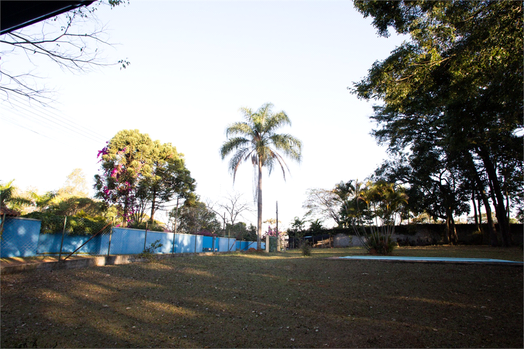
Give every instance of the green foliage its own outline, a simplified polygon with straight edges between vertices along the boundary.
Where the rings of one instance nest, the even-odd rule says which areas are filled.
[[[124,227],[129,222],[142,223],[146,214],[146,208],[150,208],[150,220],[153,221],[155,213],[161,205],[171,200],[176,196],[180,198],[190,198],[195,188],[195,183],[185,165],[183,155],[178,153],[170,143],[162,144],[158,141],[152,141],[148,134],[142,134],[137,130],[124,130],[119,132],[111,139],[106,147],[98,152],[101,159],[101,174],[95,175],[95,181],[96,197],[103,200],[109,206],[116,206],[123,221]]]
[[[291,224],[291,228],[287,229],[287,233],[290,238],[299,239],[303,238],[303,237],[305,233],[306,232],[305,227],[306,220],[298,217],[294,217],[294,219],[292,223]]]
[[[322,223],[319,218],[315,220],[310,222],[310,224],[309,231],[313,234],[318,234],[323,229],[322,224]]]
[[[104,206],[102,202],[93,200],[93,199],[85,197],[81,197],[71,196],[72,197],[61,198],[57,198],[60,200],[54,200],[52,204],[48,208],[47,212],[52,213],[56,215],[77,216],[88,218],[94,218],[99,219],[104,216],[104,214],[106,211]]]
[[[396,247],[397,247],[397,243],[393,240],[391,235],[382,233],[376,229],[371,231],[368,235],[365,236],[365,240],[364,245],[369,254],[374,254],[387,255],[391,254]]]
[[[303,241],[301,247],[301,252],[303,256],[311,256],[311,249],[312,249],[310,245],[307,241]]]
[[[430,211],[446,216],[449,225],[453,225],[453,215],[463,210],[462,204],[474,195],[483,198],[485,209],[490,211],[488,199],[495,208],[505,246],[510,244],[506,199],[518,206],[523,188],[523,152],[521,130],[524,125],[522,118],[523,104],[523,49],[524,30],[521,1],[428,1],[416,0],[391,3],[380,1],[355,1],[356,8],[365,16],[371,16],[380,35],[388,36],[388,27],[411,37],[383,61],[375,62],[366,78],[355,84],[352,92],[366,100],[382,100],[384,104],[375,106],[373,118],[379,127],[373,132],[378,141],[388,146],[390,153],[405,158],[411,172],[403,179],[413,188],[424,188],[424,192],[411,194],[427,201],[417,212]],[[407,174],[401,167],[396,173]]]
[[[157,249],[163,246],[163,244],[159,242],[162,240],[155,240],[148,248],[147,246],[145,250],[144,249],[144,253],[150,253],[152,254],[156,252],[156,248]]]
[[[221,226],[214,211],[208,208],[206,204],[197,200],[196,202],[187,202],[180,208],[174,208],[169,215],[177,220],[177,231],[190,234],[195,234],[205,230],[210,233],[214,233],[221,230]]]
[[[13,210],[17,211],[21,211],[22,206],[30,205],[31,201],[27,198],[21,197],[16,194],[17,188],[13,185],[14,179],[9,182],[5,184],[0,183],[0,207],[6,207]]]
[[[58,190],[58,196],[63,197],[67,197],[71,196],[78,197],[88,197],[88,191],[85,176],[82,170],[76,167],[67,177],[67,179],[63,187]]]
[[[66,234],[75,235],[92,235],[97,233],[107,225],[107,222],[101,219],[97,220],[71,216],[67,218],[66,228],[65,230]],[[63,233],[65,217],[46,212],[33,212],[22,216],[24,217],[41,220],[41,234],[48,234]]]
[[[155,254],[157,249],[163,246],[163,244],[159,242],[162,240],[156,240],[147,247],[146,247],[142,253],[138,254],[138,258],[143,258],[150,262],[155,260],[156,259]]]
[[[133,222],[129,223],[128,226],[129,228],[145,230],[154,231],[165,231],[165,228],[161,222],[156,221],[152,222],[149,221],[145,222],[139,222],[141,223]]]

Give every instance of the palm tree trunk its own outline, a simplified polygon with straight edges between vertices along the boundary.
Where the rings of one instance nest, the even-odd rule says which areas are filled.
[[[259,160],[258,167],[258,176],[257,197],[257,203],[258,201],[257,208],[258,213],[257,228],[257,250],[261,250],[261,246],[262,224],[262,165]]]

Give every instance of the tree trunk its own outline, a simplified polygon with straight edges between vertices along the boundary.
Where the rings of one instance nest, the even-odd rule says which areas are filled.
[[[479,154],[483,160],[484,166],[488,175],[488,179],[492,192],[493,204],[494,202],[496,216],[499,224],[499,228],[502,236],[502,241],[504,246],[511,246],[511,237],[509,229],[509,224],[507,219],[506,210],[504,206],[504,199],[500,184],[497,175],[495,167],[489,156],[487,151],[483,147],[479,147]]]
[[[452,244],[456,244],[458,241],[458,239],[455,226],[451,208],[449,206],[446,210],[446,230],[448,237],[449,243]]]
[[[479,199],[479,204],[478,208],[479,216],[479,221],[482,226],[482,219],[480,201],[481,198],[486,210],[488,235],[489,235],[490,243],[491,246],[499,246],[496,230],[491,216],[491,210],[488,198],[485,189],[485,184],[481,179],[476,167],[473,162],[471,155],[468,151],[467,153],[469,162],[477,187],[480,198]]]
[[[156,190],[153,190],[153,194],[151,207],[151,211],[150,220],[153,225],[154,222],[154,214],[156,210]]]
[[[261,250],[261,246],[262,224],[262,165],[259,159],[258,168],[258,175],[257,198],[257,211],[258,215],[257,224],[257,250]]]
[[[475,198],[475,192],[473,189],[472,194],[472,199],[471,197],[472,202],[472,206],[474,211],[474,217],[475,225],[477,226],[477,230],[480,231],[481,231],[481,228],[479,223],[478,216],[477,208]]]

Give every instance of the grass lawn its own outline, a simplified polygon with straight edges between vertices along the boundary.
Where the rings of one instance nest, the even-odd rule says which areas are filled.
[[[267,255],[234,253],[210,256],[189,256],[163,259],[156,262],[54,271],[40,271],[1,275],[1,347],[314,347],[523,347],[523,268],[519,266],[407,263],[349,260],[330,260],[323,258],[363,253],[361,249],[346,249],[315,249],[311,257],[302,257],[298,251]],[[481,247],[449,247],[399,248],[394,255],[492,258],[522,261],[522,250]]]

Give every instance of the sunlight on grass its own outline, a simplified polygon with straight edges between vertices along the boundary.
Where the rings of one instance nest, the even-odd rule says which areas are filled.
[[[203,270],[198,270],[200,269],[186,267],[179,271],[179,273],[194,276],[213,277],[213,274],[207,271]]]
[[[424,298],[416,297],[386,297],[395,301],[411,301],[420,302],[433,305],[444,306],[451,306],[461,308],[470,308],[472,309],[477,307],[475,306],[469,305],[461,303],[447,301],[441,300]]]
[[[195,312],[185,307],[181,307],[170,304],[164,302],[145,300],[147,301],[142,301],[142,306],[153,309],[155,311],[160,313],[163,318],[164,314],[161,313],[166,313],[166,315],[172,316],[172,315],[184,317],[189,318],[193,318],[199,315]]]

